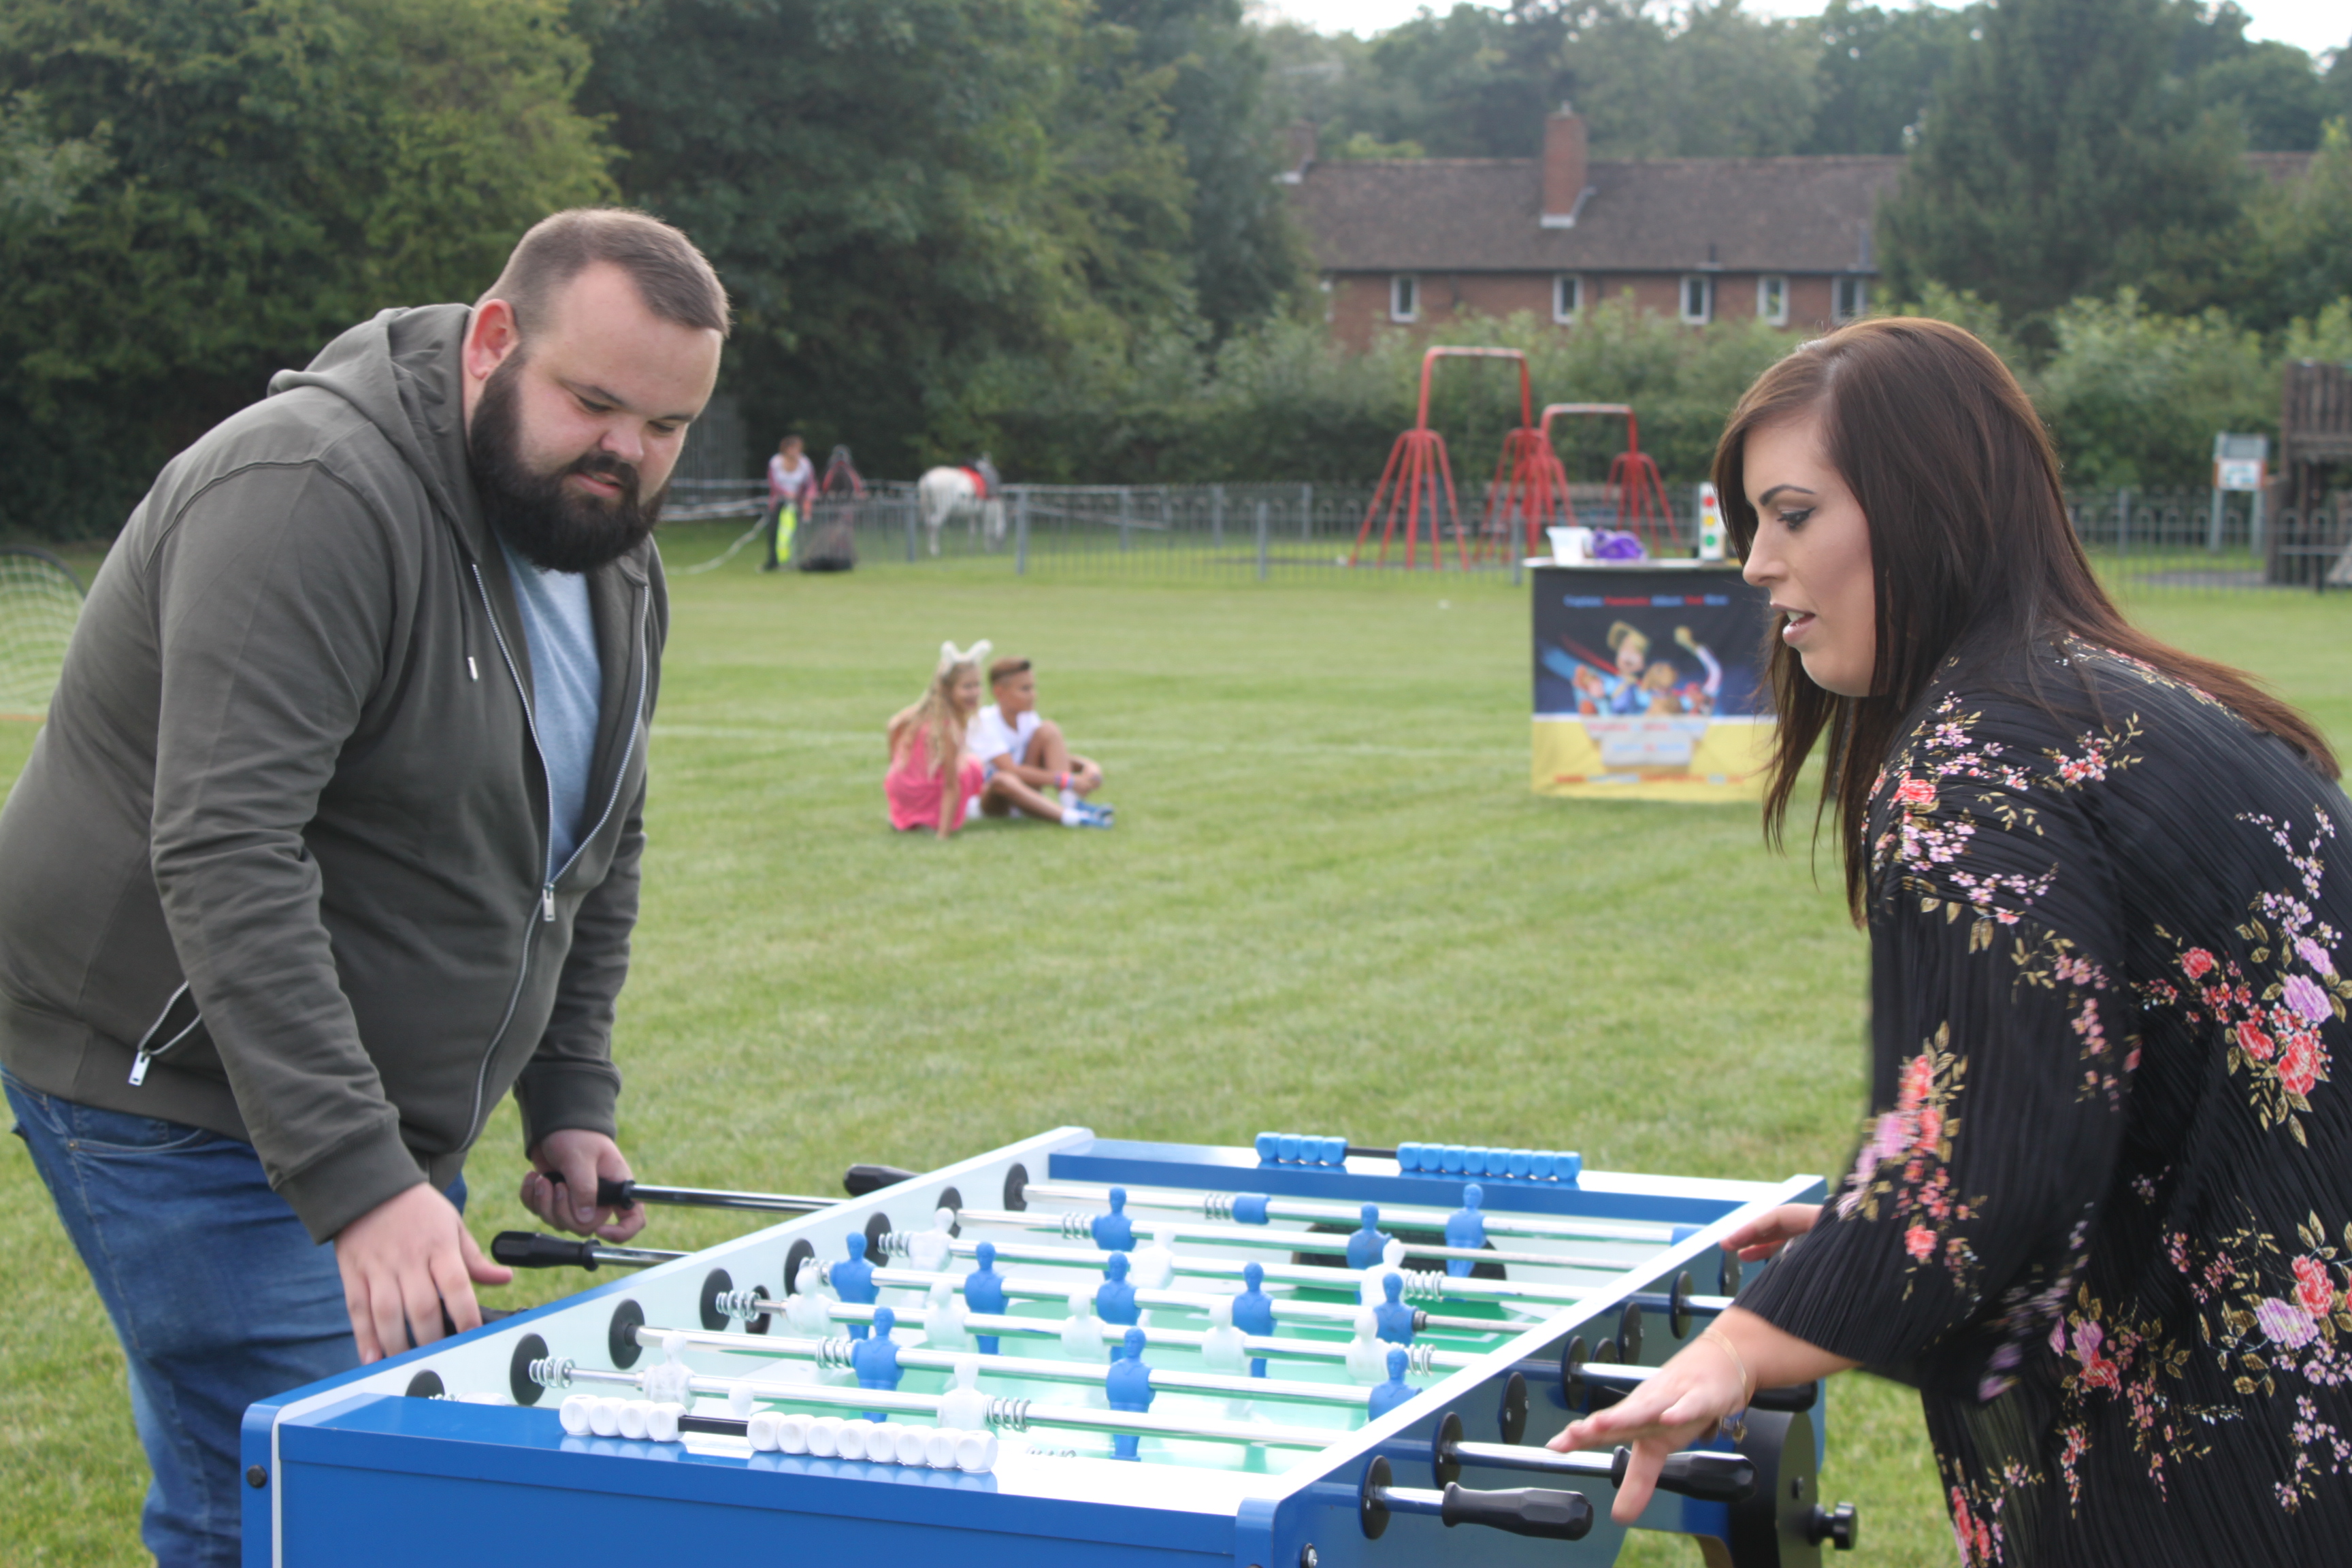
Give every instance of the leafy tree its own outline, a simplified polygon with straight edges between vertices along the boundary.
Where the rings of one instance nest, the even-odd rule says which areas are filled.
[[[1058,374],[1089,353],[1124,354],[1138,321],[1192,315],[1181,262],[1193,192],[1164,123],[1167,80],[1137,59],[1132,29],[1085,26],[1080,11],[1046,0],[582,0],[576,16],[596,47],[583,104],[611,118],[627,195],[686,227],[712,257],[738,302],[740,327],[726,374],[757,426],[799,421],[815,446],[851,440],[867,471],[901,471],[985,436],[971,420],[972,390],[1002,358],[1037,363]]]
[[[1273,102],[1266,90],[1267,51],[1259,33],[1244,25],[1240,0],[1096,0],[1098,18],[1133,32],[1138,62],[1150,69],[1170,71],[1164,89],[1168,133],[1181,148],[1192,189],[1187,259],[1197,308],[1213,331],[1220,336],[1294,300],[1303,283],[1307,255],[1275,177],[1284,167]]]
[[[2139,283],[2152,305],[2171,310],[2201,306],[2251,237],[2243,207],[2252,187],[2238,125],[2201,110],[2188,89],[2168,73],[2161,0],[1997,0],[1935,102],[1897,194],[1880,212],[1881,248],[1893,293],[1910,297],[1930,280],[1973,288],[2046,343],[2048,314],[2068,300]]]
[[[1821,53],[1815,69],[1819,95],[1811,134],[1800,151],[1810,153],[1899,154],[1907,152],[1926,118],[1936,91],[1984,19],[1982,4],[1950,10],[1927,4],[1891,10],[1845,0],[1832,0],[1816,23]]]
[[[64,216],[85,188],[107,165],[104,126],[89,138],[59,142],[45,135],[39,95],[21,91],[0,102],[0,244],[52,225]]]
[[[2218,309],[2196,316],[2166,318],[2145,311],[2136,290],[2125,288],[2112,300],[2077,300],[2057,311],[2052,321],[2057,350],[2035,382],[2036,402],[2058,436],[2069,486],[2194,486],[2205,472],[2213,433],[2225,430],[2275,430],[2279,383],[2275,363],[2263,353],[2258,335],[2240,328]]]
[[[57,534],[111,531],[169,452],[260,393],[271,370],[305,362],[328,337],[384,306],[471,297],[492,279],[520,230],[551,209],[608,196],[604,147],[570,100],[587,57],[548,0],[15,0],[0,16],[0,92],[40,94],[9,100],[12,144],[53,144],[47,223],[10,235],[0,302],[0,459],[15,480],[0,497],[0,527]]]
[[[2232,301],[2243,320],[2266,331],[2275,331],[2292,320],[2315,318],[2335,301],[2352,295],[2352,140],[2344,119],[2329,121],[2321,148],[2303,178],[2258,192],[2252,210],[2258,240],[2251,248],[2244,283]]]
[[[2249,147],[2258,150],[2311,150],[2317,146],[2322,125],[2331,111],[2329,90],[2306,51],[2277,41],[2250,41],[2243,36],[2251,18],[2231,0],[2209,9],[2196,0],[2179,0],[2175,15],[2174,73],[2189,82],[2199,100],[2239,120]]]

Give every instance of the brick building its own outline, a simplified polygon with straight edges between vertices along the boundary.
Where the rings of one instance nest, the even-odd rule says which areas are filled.
[[[1287,183],[1328,293],[1335,335],[1360,349],[1381,323],[1437,325],[1462,312],[1502,316],[1524,310],[1568,327],[1600,301],[1629,289],[1642,307],[1693,323],[1759,315],[1776,324],[1820,329],[1868,311],[1877,274],[1871,239],[1875,205],[1893,191],[1905,161],[1897,155],[1589,160],[1583,119],[1566,108],[1548,119],[1541,160],[1317,161],[1310,131],[1301,127]]]

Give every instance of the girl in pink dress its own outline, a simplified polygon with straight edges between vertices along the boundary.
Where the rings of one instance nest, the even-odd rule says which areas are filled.
[[[936,672],[921,700],[892,717],[887,730],[890,760],[884,782],[891,825],[899,831],[929,826],[941,838],[960,828],[984,785],[984,765],[965,751],[966,729],[982,699],[982,666],[992,647],[985,638],[960,652],[951,642],[942,643]]]

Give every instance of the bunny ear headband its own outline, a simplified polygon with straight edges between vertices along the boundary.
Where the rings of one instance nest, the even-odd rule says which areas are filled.
[[[959,651],[951,640],[941,643],[940,659],[935,673],[935,679],[945,675],[952,668],[961,665],[980,666],[992,650],[992,643],[984,638],[977,641],[967,650]]]

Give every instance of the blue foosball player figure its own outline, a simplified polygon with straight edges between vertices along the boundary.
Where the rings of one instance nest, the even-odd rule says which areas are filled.
[[[1410,1345],[1414,1340],[1414,1310],[1401,1301],[1403,1281],[1400,1274],[1392,1271],[1383,1278],[1382,1286],[1385,1300],[1374,1309],[1378,1338],[1399,1345]]]
[[[841,1300],[847,1303],[870,1304],[876,1300],[878,1292],[872,1280],[874,1266],[866,1261],[867,1237],[862,1233],[853,1233],[846,1237],[847,1260],[833,1265],[828,1274],[828,1281]],[[866,1329],[863,1323],[848,1323],[844,1326],[849,1338],[858,1339],[866,1338]]]
[[[1105,1389],[1107,1403],[1114,1412],[1148,1413],[1154,1397],[1150,1371],[1141,1359],[1147,1340],[1141,1328],[1128,1329],[1118,1355],[1106,1373]],[[1132,1434],[1114,1435],[1114,1458],[1138,1460],[1139,1438]]]
[[[1263,1266],[1254,1261],[1245,1265],[1244,1271],[1244,1290],[1234,1298],[1232,1311],[1232,1323],[1245,1335],[1255,1337],[1270,1337],[1275,1333],[1272,1299],[1262,1289],[1264,1272]],[[1266,1360],[1261,1357],[1252,1359],[1250,1375],[1261,1378],[1266,1376]]]
[[[1006,1295],[1003,1278],[993,1269],[996,1250],[992,1243],[983,1240],[977,1244],[974,1254],[979,1267],[966,1277],[963,1289],[964,1302],[968,1314],[1003,1314],[1006,1309]],[[974,1342],[983,1354],[998,1354],[999,1336],[976,1333]]]
[[[1106,1262],[1106,1281],[1097,1289],[1095,1298],[1095,1314],[1108,1323],[1118,1325],[1134,1325],[1140,1320],[1135,1287],[1128,1281],[1129,1260],[1126,1254],[1114,1252]]]
[[[1462,1196],[1463,1206],[1448,1217],[1444,1228],[1445,1245],[1454,1248],[1477,1249],[1485,1247],[1486,1238],[1481,1209],[1484,1190],[1475,1183],[1465,1184]],[[1446,1273],[1455,1278],[1469,1277],[1475,1265],[1469,1259],[1453,1258],[1446,1261]]]
[[[1370,1418],[1376,1420],[1414,1397],[1418,1392],[1404,1380],[1408,1359],[1407,1352],[1400,1348],[1389,1351],[1387,1360],[1388,1380],[1369,1390],[1368,1404]]]
[[[1127,1196],[1125,1187],[1114,1186],[1108,1192],[1110,1212],[1094,1218],[1089,1228],[1097,1247],[1106,1251],[1121,1252],[1132,1251],[1134,1245],[1132,1221],[1124,1212]]]
[[[851,1351],[852,1369],[861,1388],[891,1391],[897,1390],[902,1374],[895,1344],[890,1336],[897,1321],[894,1311],[887,1307],[877,1309],[872,1321],[873,1336],[857,1342]],[[865,1412],[866,1420],[877,1422],[886,1419],[880,1412]]]
[[[1381,1261],[1386,1245],[1391,1237],[1379,1229],[1379,1211],[1377,1204],[1363,1204],[1360,1211],[1362,1228],[1349,1237],[1346,1254],[1348,1268],[1359,1271],[1370,1268]]]

